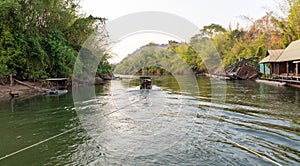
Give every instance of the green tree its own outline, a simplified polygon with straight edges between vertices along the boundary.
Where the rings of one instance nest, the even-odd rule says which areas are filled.
[[[226,31],[221,25],[215,24],[214,23],[207,26],[204,26],[202,30],[201,28],[200,32],[203,34],[201,35],[206,35],[211,38],[213,37],[213,35],[221,32],[225,32]]]
[[[5,0],[0,2],[0,74],[8,74],[13,73],[20,77],[32,79],[48,77],[67,76],[71,75],[76,57],[84,42],[94,32],[100,30],[100,35],[107,36],[104,29],[105,19],[103,18],[90,16],[86,17],[81,17],[76,14],[78,7],[79,0],[55,0],[51,1],[41,0]],[[104,56],[102,64],[106,68],[102,72],[109,68],[107,63],[106,63],[108,56]]]

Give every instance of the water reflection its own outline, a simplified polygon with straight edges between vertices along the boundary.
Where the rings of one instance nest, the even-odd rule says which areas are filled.
[[[0,103],[0,133],[5,133],[0,136],[0,157],[24,147],[28,146],[71,128],[76,127],[73,131],[46,143],[26,151],[0,162],[0,165],[17,165],[21,162],[25,165],[84,165],[88,164],[105,165],[198,165],[271,165],[271,163],[254,155],[243,149],[235,146],[222,137],[230,139],[283,165],[296,165],[300,163],[300,120],[299,89],[269,86],[249,81],[226,82],[226,97],[223,102],[222,91],[215,91],[213,95],[211,85],[222,86],[222,83],[214,82],[205,77],[198,77],[199,93],[181,93],[179,85],[174,77],[169,76],[153,77],[153,90],[139,90],[138,83],[131,79],[110,82],[102,86],[96,87],[94,92],[89,89],[78,89],[77,93],[81,101],[74,106],[71,94],[58,97],[40,96],[22,101],[16,100],[5,103]]]
[[[14,108],[15,98],[11,98],[10,100],[11,108],[11,112],[14,112]]]
[[[1,103],[0,116],[0,131],[1,135],[0,140],[0,155],[1,157],[43,140],[68,129],[69,129],[79,124],[76,118],[76,112],[72,108],[72,98],[67,95],[65,96],[60,96],[59,98],[46,96],[36,96],[32,98],[15,98],[8,102]],[[65,134],[65,138],[61,137],[52,142],[50,141],[15,155],[4,160],[0,161],[0,165],[17,165],[21,162],[25,165],[29,165],[34,164],[38,165],[47,163],[58,155],[64,154],[68,154],[70,149],[67,147],[75,142],[65,139],[71,134]],[[56,164],[62,162],[62,161],[55,160]]]
[[[181,136],[185,134],[185,131],[179,130],[180,126],[184,128],[184,123],[178,122],[179,107],[171,109],[170,100],[175,100],[166,98],[167,94],[158,87],[154,85],[152,90],[139,90],[139,86],[136,86],[125,88],[122,83],[116,81],[112,81],[111,95],[105,99],[101,97],[97,99],[97,103],[92,100],[85,102],[84,105],[78,105],[78,115],[82,124],[87,131],[100,146],[107,150],[107,153],[119,156],[124,154],[132,156],[143,156],[158,153],[172,146],[176,142],[180,140]],[[103,104],[99,108],[99,102]],[[177,130],[171,130],[174,128],[178,128]]]

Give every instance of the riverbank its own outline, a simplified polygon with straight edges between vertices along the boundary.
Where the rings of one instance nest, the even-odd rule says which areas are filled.
[[[13,78],[13,83],[11,87],[10,82],[9,76],[2,76],[0,79],[0,102],[4,101],[8,101],[12,99],[13,98],[29,98],[37,95],[46,94],[49,89],[53,89],[55,87],[49,82],[47,82],[40,80],[34,82],[30,81],[20,81],[16,79]],[[75,86],[92,85],[102,85],[107,81],[114,79],[116,79],[119,77],[115,77],[113,74],[110,73],[106,74],[98,74],[96,75],[94,82],[92,78],[83,80],[75,81]],[[67,82],[67,88],[69,89],[72,85],[72,80],[70,77]]]
[[[11,93],[15,94],[14,98],[26,98],[31,97],[36,95],[40,95],[43,94],[43,93],[33,88],[28,87],[30,86],[25,86],[18,83],[16,83],[12,86],[8,85],[10,84],[0,85],[0,102],[5,101],[7,101],[13,98],[13,96],[9,94],[11,94]],[[42,83],[38,82],[23,81],[25,82],[24,83],[33,87],[43,88],[42,87]]]

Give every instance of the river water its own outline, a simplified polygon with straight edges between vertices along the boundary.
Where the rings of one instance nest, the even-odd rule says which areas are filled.
[[[172,76],[153,77],[153,90],[139,90],[138,81],[134,79],[115,80],[95,88],[95,96],[91,98],[85,96],[81,102],[74,101],[71,93],[60,96],[39,96],[28,99],[18,99],[0,104],[0,158],[24,148],[29,148],[0,160],[0,165],[139,165],[274,165],[278,164],[287,165],[300,165],[300,89],[285,87],[277,87],[246,81],[225,82],[204,77],[198,77],[195,85],[188,85],[195,88],[195,92],[183,91],[184,87]],[[81,89],[77,95],[84,96],[86,89]]]

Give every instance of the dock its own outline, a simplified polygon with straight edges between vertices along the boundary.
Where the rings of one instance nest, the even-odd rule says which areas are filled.
[[[275,86],[285,86],[288,84],[285,82],[281,82],[273,80],[268,80],[256,79],[257,84],[258,83],[262,83]]]

